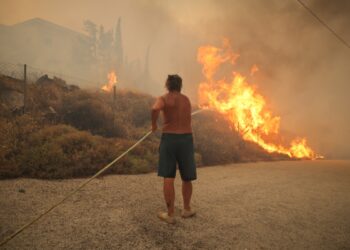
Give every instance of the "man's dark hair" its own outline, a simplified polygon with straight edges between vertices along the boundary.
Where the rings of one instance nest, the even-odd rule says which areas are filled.
[[[168,77],[166,83],[166,87],[168,90],[169,91],[176,91],[180,92],[182,87],[182,78],[178,75],[168,75]]]

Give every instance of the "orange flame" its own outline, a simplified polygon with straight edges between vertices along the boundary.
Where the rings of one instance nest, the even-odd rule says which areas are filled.
[[[250,75],[253,76],[258,70],[259,72],[259,69],[256,64],[254,64],[251,69],[250,71]]]
[[[225,79],[215,80],[214,76],[222,65],[226,63],[234,64],[239,56],[232,52],[231,48],[225,39],[223,48],[219,48],[212,46],[203,46],[198,49],[198,62],[203,65],[202,71],[207,81],[201,83],[199,87],[199,102],[202,107],[214,109],[221,113],[231,122],[233,126],[241,135],[243,139],[257,143],[269,153],[275,152],[287,155],[292,158],[304,158],[313,159],[322,157],[316,155],[314,151],[308,146],[305,138],[298,138],[293,140],[289,148],[272,142],[268,142],[269,138],[278,136],[280,124],[280,116],[275,116],[267,109],[265,98],[252,86],[247,83],[244,76],[238,73],[233,72],[230,82]],[[252,72],[256,72],[258,68],[253,66]]]
[[[111,92],[113,89],[114,85],[116,85],[117,81],[117,77],[115,71],[110,71],[112,72],[109,72],[107,76],[109,81],[108,82],[108,83],[103,86],[102,87],[101,89],[107,92]]]

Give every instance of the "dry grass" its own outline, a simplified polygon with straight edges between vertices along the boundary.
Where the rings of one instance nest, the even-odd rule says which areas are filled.
[[[48,83],[32,84],[28,85],[28,98],[27,115],[9,115],[9,112],[0,114],[0,178],[28,177],[39,178],[70,178],[87,176],[91,175],[120,154],[145,133],[150,129],[150,108],[155,99],[151,96],[140,93],[125,91],[118,91],[114,108],[111,94],[98,91],[86,91],[74,86],[66,85],[63,80],[55,79]],[[193,117],[193,127],[195,140],[197,165],[212,165],[239,162],[288,159],[280,155],[267,154],[264,150],[252,143],[245,142],[238,133],[230,128],[230,124],[220,114],[213,112],[204,112]],[[118,166],[107,173],[146,173],[156,169],[159,138],[159,134],[153,135],[121,161]],[[3,82],[8,78],[0,78],[0,85],[8,89],[11,84]]]

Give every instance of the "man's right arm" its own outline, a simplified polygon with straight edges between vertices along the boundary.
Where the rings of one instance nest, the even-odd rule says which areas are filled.
[[[152,130],[154,133],[157,129],[157,122],[159,115],[160,111],[163,109],[165,104],[163,98],[159,97],[156,101],[152,108],[151,114],[152,124]]]

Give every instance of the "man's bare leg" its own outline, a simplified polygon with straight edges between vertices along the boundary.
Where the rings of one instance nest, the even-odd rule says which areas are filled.
[[[192,192],[192,185],[191,181],[183,181],[182,184],[182,193],[183,197],[184,209],[182,212],[182,216],[183,218],[187,218],[191,217],[196,214],[195,213],[191,208],[190,204],[191,200]]]
[[[184,209],[190,211],[191,209],[190,204],[192,193],[192,185],[191,181],[183,181],[182,184],[182,189],[183,201]]]
[[[164,193],[164,197],[167,207],[169,216],[173,216],[174,214],[174,207],[175,195],[174,182],[174,178],[164,178],[164,184],[163,189]]]

